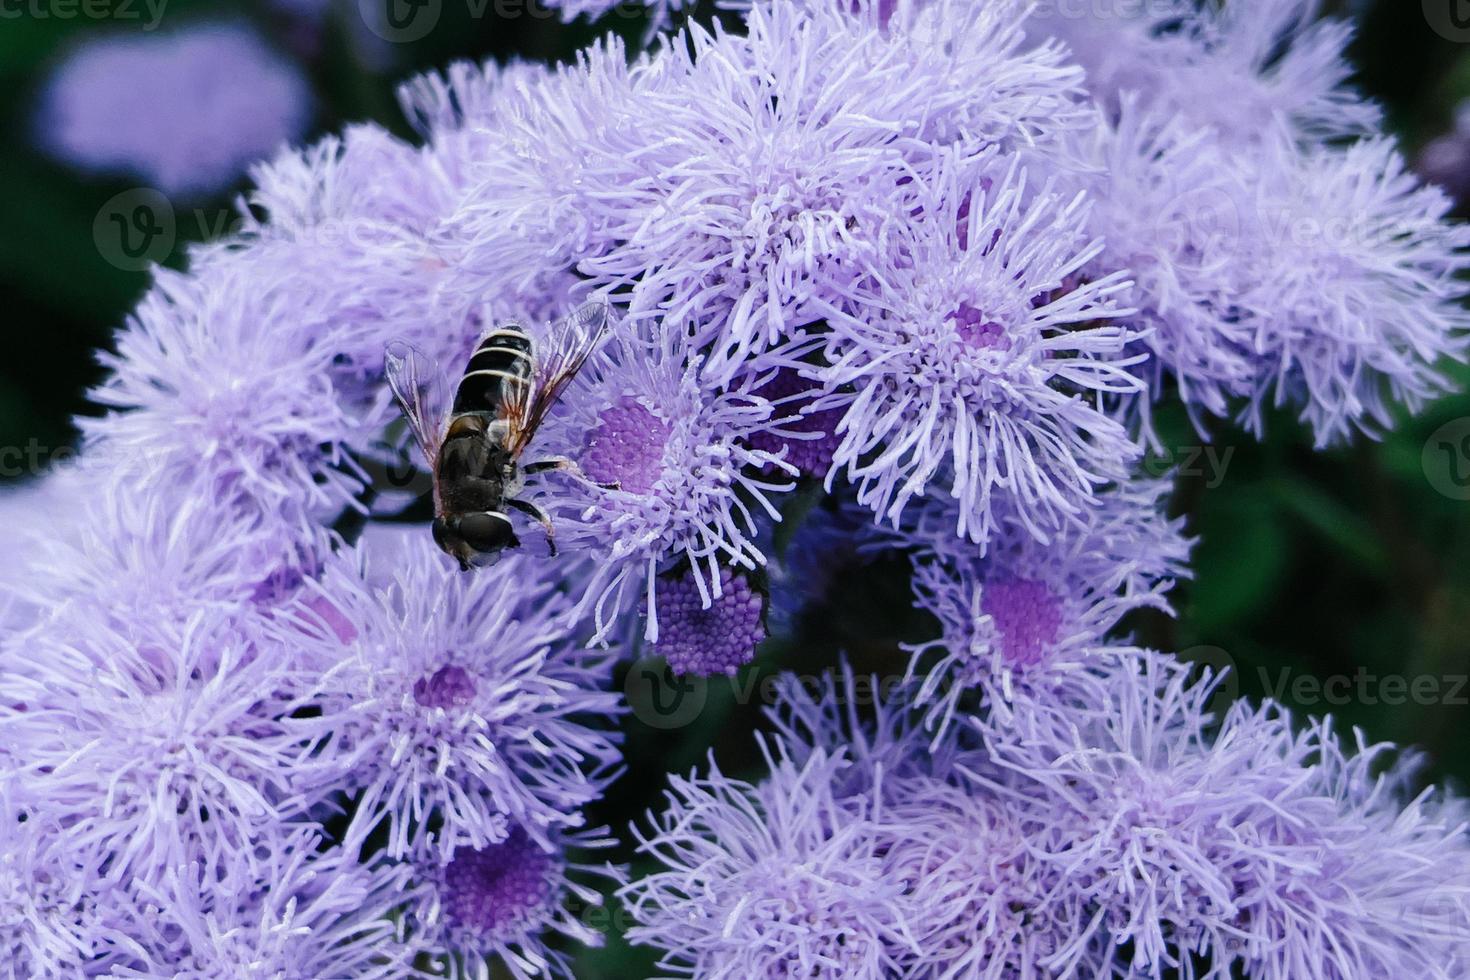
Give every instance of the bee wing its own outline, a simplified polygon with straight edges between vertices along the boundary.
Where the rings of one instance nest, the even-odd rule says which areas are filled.
[[[431,472],[437,469],[437,458],[447,419],[446,402],[440,373],[432,360],[416,348],[401,341],[393,341],[385,349],[385,375],[391,390],[405,417]]]
[[[554,326],[548,334],[546,356],[539,356],[532,385],[516,386],[519,390],[505,400],[506,417],[510,423],[509,447],[516,456],[522,452],[564,390],[600,343],[609,323],[609,313],[606,304],[594,303],[581,308]]]

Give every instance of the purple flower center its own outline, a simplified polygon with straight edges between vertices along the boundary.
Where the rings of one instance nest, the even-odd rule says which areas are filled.
[[[670,426],[631,396],[625,396],[602,413],[601,421],[586,434],[580,462],[583,470],[598,483],[617,483],[622,491],[646,495],[661,476],[664,450],[671,433]]]
[[[1010,344],[1004,333],[1004,328],[1000,323],[987,319],[985,313],[967,303],[961,303],[958,309],[951,314],[950,318],[955,324],[956,333],[967,346],[976,349],[990,349],[1009,350]]]
[[[981,603],[982,611],[992,618],[1002,638],[1002,653],[1009,664],[1018,667],[1032,666],[1039,662],[1057,640],[1061,625],[1061,607],[1058,598],[1048,587],[1038,581],[1019,579],[1002,579],[988,582],[984,587]]]
[[[703,607],[699,590],[690,572],[676,580],[659,580],[655,598],[660,637],[655,645],[656,652],[665,657],[674,675],[692,674],[706,676],[722,673],[733,675],[740,666],[751,661],[756,647],[767,635],[762,619],[763,598],[751,589],[744,576],[721,569],[721,594],[713,599],[708,609]]]
[[[467,671],[457,665],[449,665],[441,668],[429,677],[419,679],[413,686],[413,695],[418,704],[428,708],[448,708],[462,706],[471,702],[477,691],[475,681]]]
[[[555,859],[531,841],[521,829],[516,829],[502,842],[478,849],[458,849],[444,871],[442,898],[446,915],[456,925],[484,936],[511,937],[526,931],[555,899]]]

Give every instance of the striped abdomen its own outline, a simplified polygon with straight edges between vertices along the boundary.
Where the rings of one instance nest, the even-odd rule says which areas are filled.
[[[515,386],[529,386],[533,370],[531,338],[520,328],[512,325],[495,329],[483,338],[472,355],[455,395],[452,412],[456,415],[475,412],[497,413],[508,392]]]

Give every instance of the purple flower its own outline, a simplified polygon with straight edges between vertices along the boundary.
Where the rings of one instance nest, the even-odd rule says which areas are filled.
[[[519,556],[469,577],[445,562],[425,531],[395,555],[400,565],[387,586],[370,581],[365,552],[348,553],[309,588],[320,599],[301,603],[294,623],[282,626],[282,640],[320,676],[298,699],[312,714],[293,718],[290,729],[314,750],[297,776],[316,795],[350,792],[361,820],[385,823],[389,856],[448,855],[463,847],[481,847],[504,839],[512,822],[541,843],[553,829],[580,824],[579,808],[601,794],[619,760],[608,723],[618,699],[603,691],[610,681],[610,656],[581,649],[567,599],[556,590],[555,568]]]
[[[571,976],[570,959],[564,950],[547,945],[547,934],[554,933],[588,946],[600,946],[603,937],[590,923],[586,913],[603,905],[602,894],[591,884],[599,879],[617,884],[624,880],[621,871],[609,865],[596,866],[570,860],[568,849],[601,849],[614,843],[597,831],[553,835],[549,841],[540,843],[518,827],[513,827],[503,840],[477,848],[460,847],[442,864],[421,868],[427,883],[414,913],[434,969],[430,975],[482,980],[492,976],[491,963],[498,964],[519,980],[532,977]]]
[[[898,537],[913,548],[915,603],[940,620],[941,637],[913,648],[908,675],[921,678],[915,699],[928,706],[926,723],[941,728],[949,724],[967,692],[978,689],[994,712],[1002,713],[1018,688],[1047,688],[1117,644],[1113,630],[1127,612],[1146,607],[1171,612],[1166,597],[1175,577],[1184,574],[1188,547],[1179,522],[1168,520],[1162,513],[1168,482],[1140,480],[1102,495],[1081,524],[1064,528],[1048,541],[1038,541],[1027,532],[1022,519],[1009,511],[1002,517],[1000,543],[982,557],[953,536],[952,504],[938,503],[921,506],[913,526]]]
[[[773,773],[761,784],[753,785],[726,777],[712,765],[708,776],[673,777],[666,810],[654,819],[651,835],[640,836],[640,849],[658,861],[660,867],[619,891],[637,924],[628,930],[629,939],[664,951],[658,967],[675,975],[717,979],[799,975],[826,978],[875,978],[895,976],[899,958],[915,946],[906,926],[907,910],[903,883],[886,876],[875,826],[877,810],[838,801],[832,793],[833,777],[847,763],[819,751],[799,765],[786,758],[772,759]]]
[[[733,676],[739,668],[752,660],[756,648],[767,634],[763,621],[764,600],[760,593],[753,590],[746,575],[721,567],[715,596],[705,596],[692,574],[660,578],[655,587],[655,604],[660,624],[659,639],[654,648],[656,653],[664,657],[675,675],[692,674],[706,676],[723,673]]]
[[[1345,440],[1354,430],[1381,431],[1393,426],[1395,405],[1416,408],[1449,385],[1437,362],[1446,357],[1464,358],[1470,320],[1460,302],[1466,291],[1458,279],[1466,268],[1470,231],[1446,221],[1452,203],[1437,189],[1420,186],[1388,139],[1365,140],[1343,149],[1300,150],[1282,138],[1267,144],[1246,164],[1254,211],[1244,216],[1246,228],[1240,260],[1251,279],[1238,300],[1251,330],[1252,359],[1256,367],[1243,420],[1259,433],[1264,405],[1291,405],[1314,430],[1319,446]]]
[[[1027,530],[1042,538],[1091,504],[1101,485],[1127,478],[1127,463],[1140,454],[1120,424],[1091,400],[1099,396],[1138,390],[1123,349],[1131,334],[1110,322],[1123,313],[1110,299],[1127,285],[1117,276],[1059,288],[1099,251],[1083,237],[1082,203],[1057,199],[1048,188],[1028,194],[1023,176],[1012,172],[986,191],[978,169],[946,165],[916,184],[922,215],[908,223],[891,253],[858,291],[859,302],[825,310],[833,332],[826,345],[829,386],[850,385],[855,390],[838,431],[843,435],[833,463],[859,485],[858,500],[896,524],[906,505],[936,481],[957,500],[957,531],[984,547],[995,533],[997,502],[1025,502],[1018,512]]]
[[[791,465],[748,444],[752,434],[773,428],[771,404],[750,392],[716,388],[701,374],[702,360],[678,331],[666,327],[656,339],[635,338],[619,331],[584,370],[541,436],[545,451],[577,458],[590,481],[556,478],[546,481],[545,501],[554,507],[559,544],[598,551],[600,569],[589,592],[601,634],[608,628],[607,609],[622,611],[627,588],[641,589],[648,614],[647,638],[659,639],[654,575],[666,564],[687,561],[704,608],[721,595],[720,565],[751,568],[765,560],[755,545],[757,512],[776,520],[777,514],[767,495],[790,487],[761,474],[762,468],[791,473]]]
[[[105,455],[121,480],[159,493],[193,484],[209,497],[240,495],[263,512],[299,521],[305,528],[336,516],[360,489],[363,475],[346,450],[353,440],[366,440],[356,408],[337,398],[330,379],[334,356],[330,332],[311,336],[311,327],[326,327],[338,313],[322,290],[314,301],[288,270],[264,250],[215,263],[191,276],[161,270],[127,330],[117,337],[118,354],[102,358],[114,372],[92,398],[113,412],[84,422],[85,453]]]
[[[25,748],[13,758],[0,757],[21,798],[34,800],[48,818],[66,827],[67,850],[75,859],[103,869],[110,880],[159,882],[182,862],[198,862],[206,871],[233,859],[276,823],[303,810],[305,803],[292,789],[300,746],[281,721],[280,693],[291,685],[291,669],[283,650],[256,643],[261,628],[205,604],[183,621],[122,619],[112,624],[99,617],[85,639],[36,630],[5,646],[0,656],[0,742]]]
[[[167,194],[196,194],[214,192],[232,183],[252,161],[301,136],[310,116],[310,91],[298,71],[265,46],[254,33],[237,24],[200,25],[177,33],[96,39],[74,51],[60,66],[46,90],[37,120],[41,141],[55,155],[86,170],[134,174]]]
[[[4,806],[0,834],[0,979],[23,980],[44,976],[103,977],[120,964],[132,962],[139,948],[130,935],[136,910],[123,890],[104,880],[98,865],[56,843],[64,839],[65,827],[39,807],[20,807],[0,781],[0,806]]]

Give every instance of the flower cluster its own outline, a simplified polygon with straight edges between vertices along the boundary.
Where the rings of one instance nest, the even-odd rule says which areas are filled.
[[[1269,408],[1293,405],[1323,444],[1380,428],[1442,387],[1441,358],[1464,350],[1465,230],[1446,222],[1447,199],[1408,176],[1373,110],[1343,86],[1345,27],[1316,19],[1313,0],[1162,3],[1138,18],[1056,19],[1019,0],[760,0],[633,55],[611,37],[562,67],[457,65],[402,89],[418,144],[365,124],[260,165],[236,234],[193,250],[187,272],[161,270],[112,347],[78,464],[5,501],[15,563],[0,579],[0,976],[265,976],[561,976],[601,934],[583,913],[615,888],[666,971],[698,977],[1461,976],[1470,926],[1470,848],[1460,803],[1409,793],[1411,768],[1267,705],[1214,713],[1215,685],[1127,636],[1128,614],[1168,605],[1190,548],[1163,481],[1139,473],[1160,399],[1262,431]],[[676,776],[663,811],[633,830],[650,871],[637,879],[604,858],[620,842],[587,814],[620,774],[618,662],[652,653],[676,675],[739,675],[856,566],[894,555],[932,637],[890,651],[899,693],[878,697],[850,675],[815,694],[786,681],[760,778]],[[502,380],[499,394],[528,414],[456,426],[481,459],[515,442],[515,460],[468,476],[501,492],[523,548],[470,572],[439,552],[446,488],[409,449],[411,430],[435,461],[451,389],[481,339],[516,322],[530,342],[531,381]],[[409,426],[398,420],[398,343],[414,350]],[[215,176],[199,161],[159,182]]]

